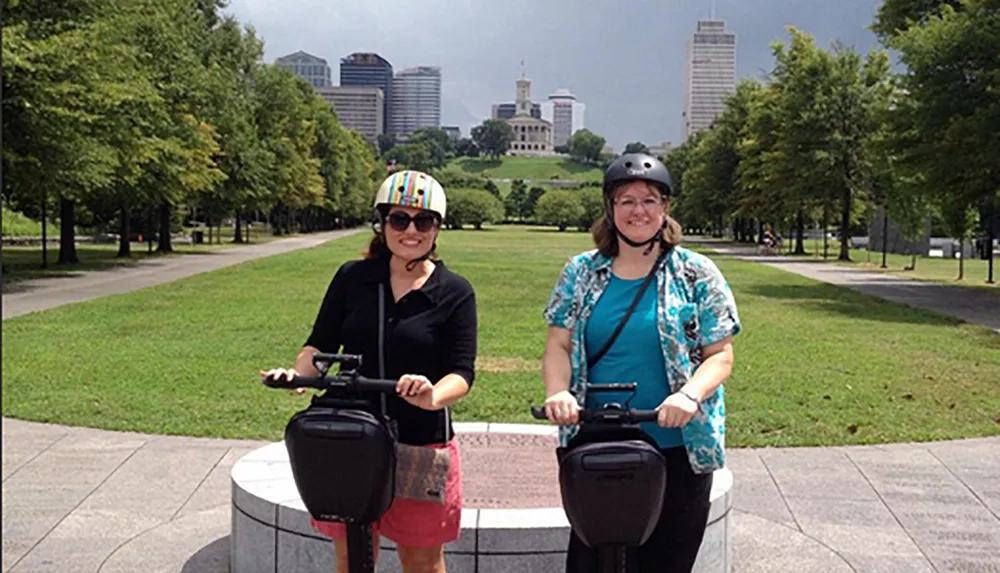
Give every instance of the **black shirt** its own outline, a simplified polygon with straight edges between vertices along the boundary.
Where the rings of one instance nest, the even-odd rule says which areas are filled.
[[[362,356],[361,376],[379,378],[378,329],[378,284],[384,284],[384,343],[385,379],[397,379],[405,374],[423,375],[435,384],[448,374],[459,374],[471,387],[474,377],[474,365],[477,348],[477,312],[473,288],[467,280],[447,269],[443,262],[435,261],[435,269],[419,290],[411,290],[396,303],[390,286],[388,261],[385,257],[347,262],[338,269],[329,286],[306,344],[328,353],[358,354]],[[387,414],[398,423],[400,443],[415,445],[445,442],[445,423],[450,439],[454,434],[450,419],[443,410],[429,411],[411,405],[395,394],[387,396]]]

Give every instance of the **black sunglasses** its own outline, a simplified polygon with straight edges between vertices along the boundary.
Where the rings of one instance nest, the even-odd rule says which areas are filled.
[[[431,230],[436,223],[436,217],[430,213],[419,213],[412,217],[407,213],[403,211],[395,211],[388,216],[388,224],[395,230],[399,232],[405,231],[409,227],[411,220],[418,232],[427,232]]]

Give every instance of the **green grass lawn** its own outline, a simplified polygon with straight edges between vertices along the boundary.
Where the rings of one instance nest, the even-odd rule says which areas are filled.
[[[18,418],[144,432],[226,437],[280,439],[289,415],[307,404],[307,398],[262,387],[258,370],[289,365],[307,336],[327,283],[341,262],[357,256],[369,237],[363,234],[344,238],[319,247],[258,260],[128,294],[114,296],[3,321],[3,415]],[[1000,435],[1000,335],[759,265],[717,257],[734,289],[746,331],[736,339],[737,363],[728,387],[728,446],[864,443]],[[504,227],[480,231],[446,231],[439,241],[439,251],[452,269],[466,276],[476,287],[480,317],[478,376],[471,394],[454,409],[458,420],[530,422],[529,407],[544,398],[538,369],[546,328],[540,315],[565,258],[590,247],[588,234],[531,228]]]
[[[498,161],[482,157],[474,158],[464,157],[456,159],[449,164],[449,169],[457,170],[468,174],[480,175],[490,178],[511,179],[549,180],[554,176],[560,179],[601,180],[602,172],[597,166],[581,163],[562,157],[532,157],[504,156]]]

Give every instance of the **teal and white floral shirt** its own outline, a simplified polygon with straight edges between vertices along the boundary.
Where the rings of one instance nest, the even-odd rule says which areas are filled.
[[[677,391],[688,382],[701,362],[701,348],[740,333],[741,326],[734,298],[727,282],[713,261],[702,254],[677,246],[666,256],[655,277],[658,298],[657,321],[671,391]],[[587,364],[585,342],[586,323],[610,280],[612,259],[601,254],[595,249],[570,258],[559,276],[543,315],[549,325],[571,330],[571,358],[572,370],[570,391],[582,406],[586,402]],[[696,473],[708,473],[724,466],[725,410],[723,384],[703,402],[702,409],[681,431],[691,466]],[[559,426],[560,444],[564,446],[577,430],[577,426]],[[620,339],[615,344],[628,343]]]

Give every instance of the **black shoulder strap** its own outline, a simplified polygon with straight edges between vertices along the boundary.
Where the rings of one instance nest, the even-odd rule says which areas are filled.
[[[659,256],[650,270],[634,299],[621,320],[612,334],[601,349],[591,357],[588,358],[588,369],[592,369],[595,364],[605,355],[617,338],[637,306],[669,251],[665,249]]]

